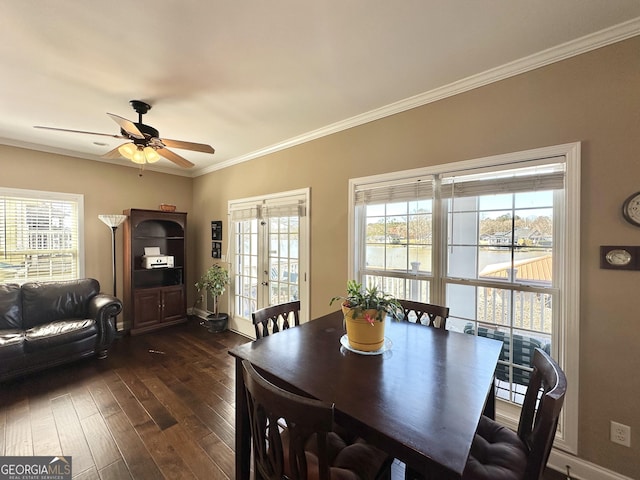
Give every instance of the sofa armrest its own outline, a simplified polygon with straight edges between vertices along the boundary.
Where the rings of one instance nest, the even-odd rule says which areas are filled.
[[[106,350],[112,342],[115,337],[116,331],[115,322],[115,318],[122,310],[123,306],[121,300],[111,295],[101,293],[91,298],[88,305],[88,314],[89,318],[94,319],[99,332],[98,344],[97,346],[98,356],[102,358],[106,357]]]

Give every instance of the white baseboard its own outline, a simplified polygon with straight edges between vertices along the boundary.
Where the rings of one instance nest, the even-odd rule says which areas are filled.
[[[256,339],[243,332],[234,328],[229,328],[229,332],[230,331],[246,338],[251,341],[253,341]]]
[[[570,468],[571,479],[580,480],[633,480],[632,478],[625,476],[613,471],[609,470],[570,454],[553,448],[547,466],[552,469],[565,474],[567,473],[567,464]]]

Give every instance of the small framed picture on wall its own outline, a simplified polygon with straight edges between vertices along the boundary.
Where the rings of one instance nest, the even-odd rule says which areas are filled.
[[[213,241],[212,244],[212,255],[211,253],[212,258],[220,259],[221,257],[222,246],[222,242]]]
[[[212,221],[211,224],[211,237],[212,241],[221,241],[223,240],[222,233],[222,221]]]

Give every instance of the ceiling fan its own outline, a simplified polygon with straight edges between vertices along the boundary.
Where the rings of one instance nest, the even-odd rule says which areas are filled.
[[[161,156],[181,167],[187,168],[194,167],[193,163],[172,151],[167,147],[213,154],[215,150],[211,145],[160,138],[158,130],[142,123],[142,116],[151,109],[151,105],[139,100],[131,100],[130,104],[138,114],[138,122],[136,123],[114,114],[106,113],[120,126],[120,135],[116,135],[58,128],[42,126],[35,126],[34,128],[94,135],[106,136],[130,140],[101,156],[105,158],[116,158],[123,157],[143,166],[147,163],[153,163],[159,160]]]

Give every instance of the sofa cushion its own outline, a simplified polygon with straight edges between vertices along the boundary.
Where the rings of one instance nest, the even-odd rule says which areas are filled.
[[[0,330],[11,329],[22,329],[22,304],[21,289],[18,284],[2,284],[0,287]]]
[[[23,325],[25,329],[65,319],[86,319],[89,300],[100,292],[99,282],[93,278],[60,282],[39,282],[25,283],[22,287],[23,311]]]
[[[55,347],[55,346],[74,343],[88,338],[97,336],[98,332],[95,320],[89,319],[76,320],[72,319],[59,321],[33,327],[25,331],[25,351],[28,352]]]
[[[23,355],[24,351],[25,335],[23,330],[15,329],[8,329],[4,330],[0,330],[0,361],[4,362],[6,359],[14,357],[19,357]]]

